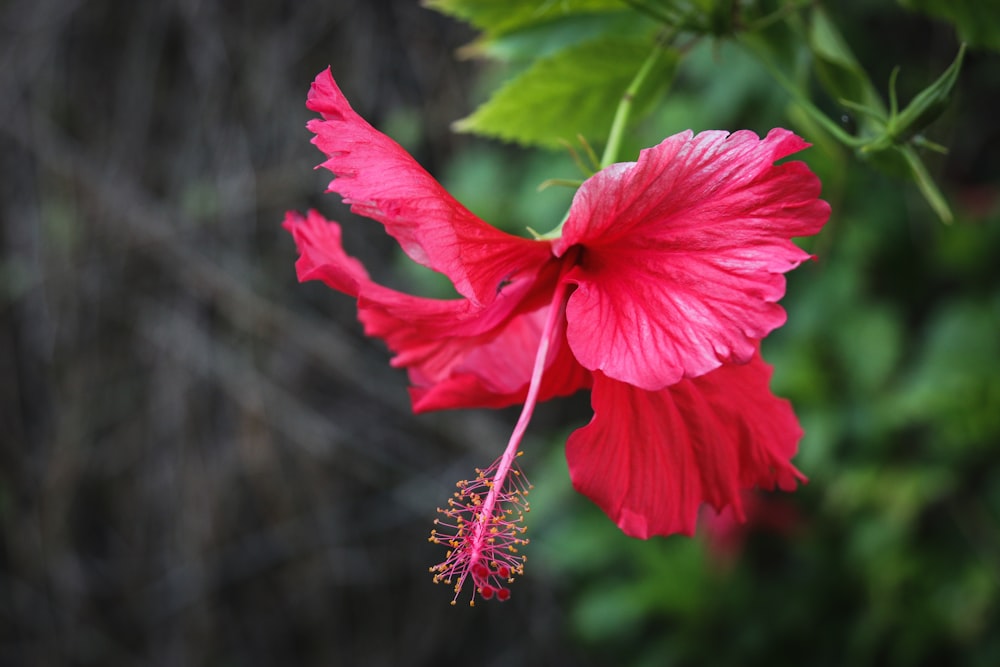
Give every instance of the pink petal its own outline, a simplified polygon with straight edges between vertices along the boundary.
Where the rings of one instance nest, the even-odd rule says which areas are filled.
[[[549,244],[506,234],[485,223],[460,204],[397,143],[375,129],[353,111],[328,69],[319,74],[312,85],[307,103],[308,108],[321,113],[322,119],[311,120],[307,126],[316,135],[312,141],[329,158],[321,165],[336,175],[328,190],[339,193],[354,212],[381,222],[412,259],[449,277],[460,294],[477,302],[488,303],[495,298],[499,286],[507,283],[511,277],[548,259],[552,253]]]
[[[753,487],[793,489],[802,476],[790,463],[802,432],[788,402],[773,396],[768,387],[771,369],[758,355],[745,365],[728,364],[699,378],[686,379],[665,390],[649,392],[595,373],[592,401],[595,414],[590,424],[572,433],[567,444],[567,458],[574,487],[597,503],[626,534],[639,538],[676,533],[694,534],[700,504],[708,503],[721,512],[729,505],[739,520],[745,519],[740,492]]]
[[[542,300],[552,292],[559,266],[553,263],[534,278],[513,285],[488,306],[479,307],[466,300],[445,301],[421,299],[376,286],[365,290],[359,300],[359,316],[368,335],[382,338],[396,354],[391,365],[408,369],[414,411],[478,407],[502,407],[524,402],[548,306]],[[539,395],[541,401],[570,394],[590,386],[590,373],[579,365],[566,343],[563,319],[551,343]]]
[[[413,386],[411,393],[415,412],[452,408],[485,407],[499,408],[524,402],[548,307],[513,317],[502,327],[483,336],[467,339],[450,339],[435,341],[437,354],[450,357],[451,363],[442,368],[436,381],[422,376],[428,364],[420,365],[420,375],[411,370],[410,376]],[[556,332],[548,354],[539,392],[539,402],[559,396],[566,396],[591,386],[591,374],[579,365],[567,346],[562,325]]]
[[[502,407],[524,401],[548,300],[560,268],[555,260],[503,287],[490,306],[479,306],[466,299],[440,300],[422,298],[398,292],[372,282],[361,264],[342,248],[340,227],[313,210],[306,217],[289,211],[283,224],[293,236],[301,254],[296,265],[300,281],[318,279],[335,289],[358,299],[359,316],[367,335],[383,339],[394,353],[393,366],[407,369],[412,386],[411,395],[415,411],[471,407]],[[590,374],[577,363],[565,341],[564,329],[559,330],[550,351],[540,393],[540,401],[589,387]]]
[[[341,229],[336,222],[328,221],[315,210],[310,210],[306,217],[294,211],[287,212],[282,226],[291,234],[301,255],[296,263],[296,270],[299,281],[320,280],[334,289],[357,298],[361,285],[370,282],[367,272],[359,261],[345,253],[342,247]]]
[[[776,303],[785,292],[784,274],[810,256],[790,242],[791,237],[816,234],[828,218],[829,206],[818,198],[821,184],[802,162],[774,163],[808,145],[788,130],[774,129],[763,141],[750,131],[678,134],[641,153],[638,162],[612,165],[586,181],[576,195],[562,235],[553,248],[560,257],[576,244],[583,248],[580,264],[567,278],[578,285],[568,303],[569,342],[578,359],[587,368],[644,389],[658,390],[686,377],[697,377],[729,361],[744,362],[753,357],[756,342],[785,321],[785,311]]]

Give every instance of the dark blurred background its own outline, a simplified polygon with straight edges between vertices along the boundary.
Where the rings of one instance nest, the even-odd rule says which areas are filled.
[[[590,419],[586,396],[542,406],[525,466],[537,489],[528,569],[506,604],[450,607],[450,590],[432,585],[427,569],[442,556],[426,539],[435,512],[458,480],[494,460],[514,420],[508,411],[411,416],[402,374],[389,369],[384,347],[361,336],[351,300],[294,279],[294,244],[279,228],[285,210],[317,207],[345,224],[346,245],[383,281],[412,282],[390,238],[347,214],[314,167],[322,157],[309,143],[305,97],[314,75],[328,65],[358,112],[402,143],[479,214],[547,229],[567,200],[532,190],[544,178],[565,175],[566,156],[541,156],[452,134],[448,125],[474,108],[481,65],[454,56],[475,34],[467,27],[405,0],[269,2],[8,0],[0,13],[0,665],[374,665],[959,664],[1000,665],[1000,272],[994,103],[1000,69],[995,54],[970,53],[960,99],[938,138],[956,149],[932,167],[959,208],[955,227],[938,224],[913,188],[871,172],[823,141],[807,157],[824,178],[835,218],[813,248],[822,261],[798,271],[789,284],[790,323],[764,349],[777,368],[775,389],[795,400],[807,432],[798,463],[813,481],[796,495],[774,500],[763,530],[732,534],[724,547],[704,540],[630,541],[569,487],[560,448],[567,431]],[[705,48],[678,82],[676,93],[642,130],[644,146],[688,126],[768,128],[786,122],[784,98],[762,73],[721,48]],[[914,82],[929,81],[949,63],[956,46],[948,26],[912,16],[892,44],[879,41],[901,9],[847,2],[851,39],[880,84],[895,61]]]
[[[542,593],[530,596],[546,621],[526,626],[516,602],[486,617],[450,607],[448,590],[432,585],[427,569],[441,554],[426,541],[436,506],[445,500],[456,479],[491,461],[507,427],[489,415],[413,419],[409,412],[404,375],[388,369],[386,350],[360,335],[351,303],[318,286],[295,283],[295,246],[279,226],[285,210],[321,204],[328,214],[343,214],[315,166],[321,157],[309,141],[305,97],[314,75],[331,63],[356,108],[378,125],[395,109],[412,109],[415,155],[434,170],[453,150],[449,122],[468,107],[470,65],[456,61],[453,51],[472,37],[467,28],[410,2],[15,1],[4,4],[0,27],[0,191],[2,195],[0,318],[0,453],[0,663],[14,665],[406,665],[447,661],[490,617],[524,639],[512,654],[544,659],[560,612]],[[392,240],[370,228],[348,232],[353,251],[384,273],[392,254]]]

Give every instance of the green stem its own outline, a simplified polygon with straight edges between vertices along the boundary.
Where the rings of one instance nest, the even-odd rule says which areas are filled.
[[[659,39],[653,50],[638,71],[635,77],[623,95],[616,110],[605,149],[601,159],[600,166],[604,168],[617,161],[623,137],[633,106],[634,100],[654,66],[662,55],[663,47]]]
[[[936,185],[920,158],[911,147],[907,146],[900,149],[913,174],[916,184],[930,205],[938,215],[942,222],[946,224],[953,224],[954,217],[945,198]]]
[[[745,40],[737,40],[745,49],[755,56],[773,78],[792,98],[806,112],[828,132],[843,144],[858,149],[866,143],[865,139],[853,136],[847,133],[809,100],[800,88],[787,78],[783,72],[771,62],[769,58]]]

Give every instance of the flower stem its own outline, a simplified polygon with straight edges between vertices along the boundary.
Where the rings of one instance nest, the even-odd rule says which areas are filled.
[[[641,66],[636,75],[623,95],[616,110],[605,149],[601,159],[600,167],[604,168],[618,161],[618,157],[624,133],[631,114],[635,98],[638,94],[657,61],[663,56],[663,45],[658,39],[653,50]]]

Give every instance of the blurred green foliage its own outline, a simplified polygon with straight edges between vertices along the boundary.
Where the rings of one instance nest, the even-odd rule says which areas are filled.
[[[968,22],[975,3],[902,3],[954,21],[958,27],[929,21],[890,4],[852,2],[813,11],[800,36],[811,46],[805,52],[775,41],[772,53],[792,52],[797,59],[780,64],[794,78],[812,61],[811,111],[773,79],[774,70],[728,40],[692,41],[671,86],[649,116],[632,127],[621,153],[625,159],[681,129],[751,128],[762,134],[775,125],[791,126],[815,145],[800,157],[820,174],[834,209],[827,230],[807,244],[818,260],[791,274],[786,299],[789,323],[764,342],[765,357],[776,367],[772,388],[793,401],[806,432],[796,462],[811,481],[795,494],[762,499],[762,516],[793,517],[784,522],[752,521],[728,553],[706,537],[632,541],[570,487],[562,450],[566,432],[551,440],[548,456],[529,455],[525,466],[535,484],[529,576],[550,576],[560,584],[576,635],[602,665],[778,664],[859,665],[1000,665],[1000,262],[1000,174],[982,168],[986,146],[960,140],[991,132],[973,124],[999,58],[976,46],[995,46],[1000,32]],[[880,171],[877,163],[854,160],[838,133],[853,139],[871,131],[843,100],[885,111],[892,103],[867,74],[900,66],[928,86],[954,61],[962,38],[973,47],[960,78],[951,68],[947,92],[956,98],[941,121],[928,128],[933,140],[958,147],[947,158],[924,153],[918,144],[899,144],[931,172],[955,207],[955,225],[943,227],[914,189]],[[575,176],[565,153],[523,152],[474,140],[456,157],[444,178],[449,189],[484,218],[513,231],[552,228],[569,201],[530,189],[547,178]],[[910,35],[886,63],[876,59],[887,25]],[[592,38],[590,18],[559,23],[560,43],[571,44],[574,26]],[[738,3],[659,3],[694,14]],[[508,61],[516,30],[504,27],[502,57]],[[486,54],[493,35],[488,31],[475,48]]]
[[[961,39],[973,46],[1000,50],[1000,14],[992,0],[899,0],[900,4],[910,9],[919,11],[954,24]]]

